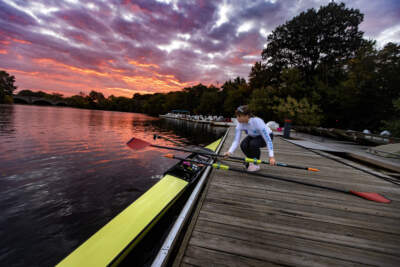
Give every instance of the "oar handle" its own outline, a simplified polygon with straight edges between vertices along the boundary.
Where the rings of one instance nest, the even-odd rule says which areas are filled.
[[[293,168],[305,170],[314,171],[319,171],[319,169],[307,167],[293,165],[280,162],[276,162],[276,164],[277,166]],[[244,162],[251,162],[257,164],[261,164],[261,163],[265,164],[269,164],[269,161],[263,160],[247,158],[247,156],[244,160],[246,161]],[[242,158],[235,157],[231,157],[236,159],[240,159]]]
[[[150,144],[151,147],[154,147],[164,149],[178,151],[191,153],[195,153],[205,155],[211,156],[215,157],[216,156],[220,156],[215,154],[215,153],[203,151],[199,151],[193,150],[182,148],[173,147],[163,146],[158,145]]]
[[[279,166],[287,167],[292,168],[306,170],[311,171],[315,171],[315,172],[319,171],[319,169],[307,167],[306,167],[301,166],[293,165],[279,162],[275,163]]]

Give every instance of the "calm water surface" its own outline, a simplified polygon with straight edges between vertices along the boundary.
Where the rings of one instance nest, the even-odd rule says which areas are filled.
[[[48,107],[21,105],[0,105],[0,266],[51,266],[57,263],[158,181],[164,171],[174,164],[172,160],[161,157],[165,151],[154,149],[138,152],[131,151],[125,144],[130,138],[135,137],[153,142],[152,137],[155,133],[189,144],[208,144],[223,135],[225,129],[171,120],[161,120],[141,114],[54,107]],[[165,145],[172,144],[159,140],[156,144]]]

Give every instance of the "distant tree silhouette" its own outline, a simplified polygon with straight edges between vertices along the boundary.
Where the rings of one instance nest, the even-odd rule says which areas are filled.
[[[12,98],[13,92],[18,88],[14,85],[15,81],[15,77],[10,75],[10,74],[5,71],[0,71],[0,103],[13,103]]]

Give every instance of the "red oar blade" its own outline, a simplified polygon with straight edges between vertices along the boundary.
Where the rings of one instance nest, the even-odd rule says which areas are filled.
[[[381,203],[389,203],[392,201],[388,199],[377,193],[362,192],[352,191],[352,190],[349,192],[353,194],[369,200]]]
[[[127,142],[127,146],[134,150],[140,150],[151,145],[151,144],[147,142],[137,138],[132,138],[131,140]]]

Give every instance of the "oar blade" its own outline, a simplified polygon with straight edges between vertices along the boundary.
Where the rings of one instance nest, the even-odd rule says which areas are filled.
[[[363,198],[366,199],[376,202],[383,203],[389,203],[392,201],[377,193],[363,192],[359,192],[351,190],[350,193],[351,193],[358,196]]]
[[[150,146],[151,144],[143,140],[136,138],[132,138],[131,140],[127,142],[127,146],[134,150],[141,150],[145,148],[146,147]]]

